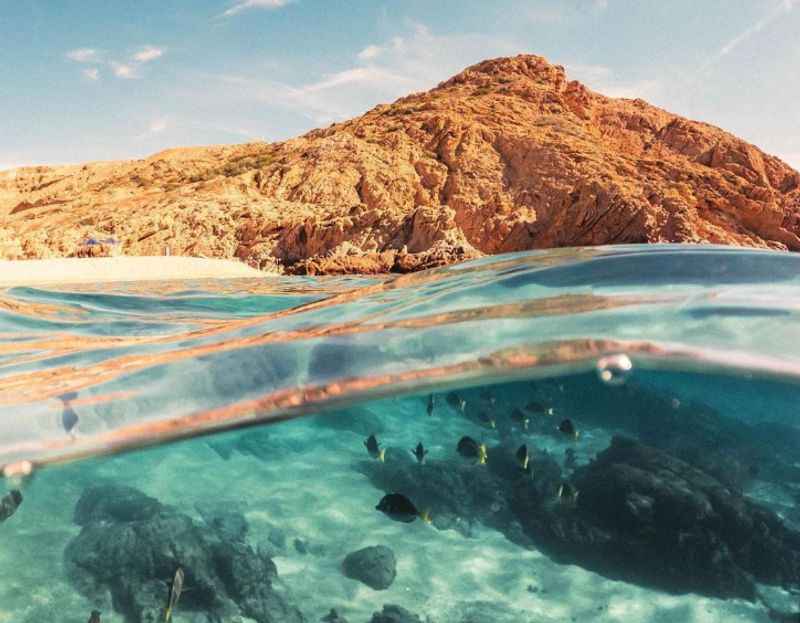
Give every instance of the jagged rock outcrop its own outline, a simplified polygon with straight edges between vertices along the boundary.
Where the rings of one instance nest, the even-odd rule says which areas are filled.
[[[483,61],[430,90],[376,107],[362,116],[282,143],[168,150],[145,160],[64,167],[33,167],[0,174],[0,258],[23,258],[84,255],[109,252],[115,247],[87,249],[81,242],[91,236],[116,237],[124,253],[236,257],[257,267],[307,273],[411,271],[493,253],[559,246],[657,242],[708,242],[800,251],[800,174],[776,158],[711,125],[678,117],[643,101],[607,98],[566,77],[564,69],[536,55]]]

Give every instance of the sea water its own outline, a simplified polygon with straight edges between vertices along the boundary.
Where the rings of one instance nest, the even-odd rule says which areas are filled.
[[[186,579],[171,616],[178,623],[307,621],[475,623],[573,621],[790,621],[800,609],[800,391],[800,255],[706,246],[660,245],[556,250],[493,257],[417,274],[369,278],[266,277],[250,280],[130,283],[92,287],[10,288],[0,296],[0,498],[18,489],[24,500],[0,526],[0,623],[83,622],[97,609],[103,622],[163,621],[178,568]],[[399,521],[375,508],[387,493],[402,493],[420,513]],[[456,451],[465,435],[486,450],[486,459]],[[358,563],[343,563],[348,555],[373,545]],[[364,443],[372,434],[382,452],[371,456]],[[427,452],[420,463],[412,451],[420,442]],[[516,456],[525,445],[528,468]]]

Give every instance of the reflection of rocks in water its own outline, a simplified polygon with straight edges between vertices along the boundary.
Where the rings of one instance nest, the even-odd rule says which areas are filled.
[[[661,451],[624,438],[615,437],[610,447],[599,455],[593,463],[577,470],[572,481],[581,493],[574,508],[550,504],[527,491],[520,491],[515,503],[515,510],[530,536],[559,560],[576,563],[605,574],[677,592],[696,592],[712,596],[754,598],[754,580],[772,584],[797,584],[800,580],[800,534],[786,528],[775,514],[732,492],[713,477]]]
[[[241,614],[260,623],[301,623],[304,619],[297,609],[289,605],[276,586],[277,571],[273,562],[264,552],[254,550],[242,540],[230,540],[228,535],[246,532],[244,518],[234,520],[228,515],[215,519],[207,512],[205,516],[206,527],[198,525],[188,516],[163,506],[155,500],[132,488],[107,486],[87,488],[76,507],[76,522],[83,524],[82,530],[68,545],[65,551],[67,573],[73,585],[93,603],[107,610],[111,604],[132,623],[154,623],[162,620],[171,579],[178,567],[183,569],[186,577],[179,605],[180,610],[202,612],[209,623],[219,623]]]
[[[389,604],[385,604],[380,612],[375,612],[371,618],[369,623],[422,623],[422,620],[416,615],[404,608],[396,605]]]
[[[349,554],[345,558],[342,565],[343,574],[349,578],[360,581],[374,590],[385,590],[392,584],[396,576],[396,561],[394,553],[391,549],[385,546],[380,545],[367,547]]]

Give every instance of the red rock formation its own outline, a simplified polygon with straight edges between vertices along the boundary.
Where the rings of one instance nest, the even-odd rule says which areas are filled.
[[[486,61],[469,68],[430,91],[379,106],[360,117],[282,143],[171,150],[141,161],[23,169],[0,175],[0,255],[9,258],[77,255],[80,240],[91,235],[115,235],[127,254],[181,254],[239,258],[256,266],[311,273],[410,271],[487,254],[546,247],[649,242],[708,242],[800,251],[800,174],[778,159],[711,125],[681,118],[639,100],[606,98],[567,78],[563,69],[535,55]]]

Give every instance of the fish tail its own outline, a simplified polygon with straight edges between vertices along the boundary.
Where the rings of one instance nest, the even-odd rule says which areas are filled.
[[[385,454],[386,450],[385,449],[381,449],[378,454],[378,457],[377,457],[380,462],[385,462]]]
[[[427,524],[431,524],[432,522],[432,518],[430,512],[427,510],[420,512],[420,518],[423,522]]]
[[[165,614],[164,622],[167,623],[171,620],[172,610],[171,606],[166,609]]]

